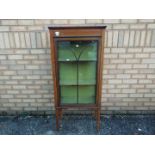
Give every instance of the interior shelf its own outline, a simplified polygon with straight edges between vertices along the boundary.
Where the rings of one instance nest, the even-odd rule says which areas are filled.
[[[95,103],[95,97],[81,98],[80,98],[78,103],[77,102],[75,99],[76,98],[66,98],[62,97],[61,102],[63,105],[67,104],[65,105],[70,104],[89,104]]]
[[[66,63],[71,62],[75,63],[80,62],[78,63],[87,62],[96,62],[98,60],[91,60],[93,59],[89,60],[81,60],[77,61],[75,60],[71,60],[65,59],[67,60],[58,60],[58,62],[62,62]]]
[[[60,79],[59,83],[60,87],[62,85],[67,85],[65,86],[70,85],[96,85],[95,79],[93,80],[91,80],[87,79],[90,81],[85,82],[87,81],[79,82],[77,84],[76,80],[72,82],[70,81],[61,81]]]
[[[81,86],[87,86],[96,85],[96,83],[87,83],[89,84],[85,83],[84,84],[78,83],[80,84],[73,83],[75,84],[71,83],[69,84],[59,84],[59,86],[78,86],[76,85]]]

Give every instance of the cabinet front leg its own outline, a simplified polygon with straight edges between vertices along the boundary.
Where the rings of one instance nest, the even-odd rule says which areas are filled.
[[[59,111],[60,110],[56,109],[56,129],[59,130]]]
[[[97,120],[96,119],[97,125],[97,131],[101,130],[100,129],[100,122],[101,124],[100,119],[100,110],[99,108],[96,112],[96,116]]]
[[[93,113],[93,115],[97,122],[97,114],[98,114],[96,109]]]
[[[62,108],[61,110],[60,108],[59,115],[61,120],[62,120],[63,114]]]

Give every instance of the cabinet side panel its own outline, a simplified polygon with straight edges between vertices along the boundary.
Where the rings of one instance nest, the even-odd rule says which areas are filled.
[[[57,83],[58,85],[57,76],[57,67],[56,62],[55,45],[53,32],[50,30],[50,39],[51,53],[51,59],[52,69],[53,79],[54,83],[53,81],[54,89],[54,97],[55,107],[58,107],[59,106],[58,101],[58,92],[57,87],[58,89]]]
[[[100,97],[99,95],[99,102],[101,108],[101,104],[102,90],[102,78],[104,66],[103,67],[104,63],[104,49],[105,35],[105,30],[106,29],[102,30],[101,44],[101,58],[100,71],[100,95],[99,93]]]
[[[103,65],[104,50],[104,38],[105,32],[106,31],[102,30],[102,37],[100,39],[99,43],[99,47],[98,62],[98,70],[97,85],[97,90],[96,103],[98,108],[101,108],[101,102],[102,88],[102,79]]]

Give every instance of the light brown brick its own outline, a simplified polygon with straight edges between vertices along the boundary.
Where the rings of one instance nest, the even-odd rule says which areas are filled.
[[[113,29],[117,29],[120,30],[124,29],[128,29],[128,24],[115,24],[114,26],[113,24]]]
[[[5,48],[5,45],[3,35],[4,34],[0,33],[0,48],[3,48],[1,49]]]
[[[83,19],[71,19],[70,21],[69,19],[69,24],[85,24],[85,20]]]
[[[26,48],[26,45],[24,33],[19,33],[20,43],[20,47],[22,48]]]
[[[132,68],[132,65],[130,64],[118,64],[117,68],[118,67],[120,69],[128,69]]]
[[[27,27],[28,31],[40,31],[44,30],[44,27],[42,26],[29,26]]]
[[[139,54],[139,53],[135,55],[136,58],[149,58],[149,54],[147,53],[143,53]],[[146,60],[148,59],[144,59]]]
[[[143,51],[145,53],[154,53],[155,52],[155,48],[144,48]]]
[[[10,48],[15,48],[15,42],[13,33],[9,33],[9,38],[10,44]]]
[[[27,64],[26,69],[39,69],[39,66],[37,65],[28,65]]]
[[[23,59],[23,56],[21,55],[8,55],[8,59],[13,60]]]
[[[134,43],[135,42],[134,44],[137,48],[139,46],[140,42],[140,31],[136,31],[135,35],[135,39]]]
[[[113,79],[115,80],[109,80],[109,83],[112,84],[121,84],[122,82],[122,80],[117,80]]]
[[[25,38],[25,43],[27,48],[31,48],[31,44],[30,33],[29,32],[25,32],[24,34]]]
[[[6,25],[4,26],[11,25],[17,25],[17,20],[12,19],[14,20],[8,19],[10,20],[6,19],[5,20],[1,20],[1,25]]]
[[[7,58],[7,56],[5,55],[0,55],[0,60],[6,60]]]
[[[31,76],[27,76],[26,78],[31,80],[34,79],[40,79],[40,76],[38,75],[29,75]]]
[[[53,22],[53,24],[68,24],[68,20],[66,19],[54,19]]]
[[[141,29],[145,29],[146,25],[144,24],[131,24],[130,27],[130,29],[136,29],[140,30]]]
[[[19,20],[18,21],[18,25],[33,25],[34,23],[35,22],[31,19],[23,19],[25,20],[21,19]]]
[[[14,34],[15,42],[15,46],[16,48],[20,48],[20,42],[19,33],[17,32],[15,33]]]
[[[147,31],[146,40],[146,46],[150,46],[151,42],[152,31],[151,33],[151,31]]]
[[[47,43],[46,32],[41,32],[41,38],[42,46],[43,48],[47,48]]]
[[[143,69],[147,68],[147,64],[135,64],[134,63],[133,68],[137,68],[137,69],[141,68],[145,68]]]
[[[136,19],[121,19],[121,23],[130,23],[128,24],[133,23],[137,23],[138,20]]]
[[[36,34],[33,32],[30,33],[31,46],[32,48],[36,48]]]
[[[124,36],[123,46],[128,47],[129,43],[129,31],[125,31]]]
[[[102,19],[88,19],[87,18],[86,23],[91,24],[98,24],[102,23]]]
[[[118,47],[122,47],[123,45],[124,35],[124,31],[119,31],[118,43]]]
[[[3,72],[3,75],[16,75],[16,72],[14,71],[9,71],[7,70]]]
[[[141,33],[140,46],[145,46],[146,35],[146,31],[142,31]]]
[[[142,48],[128,48],[128,52],[131,53],[142,53]]]
[[[133,47],[134,43],[135,31],[130,31],[129,46],[129,47]]]
[[[122,89],[122,93],[128,93],[126,94],[136,93],[136,89]]]
[[[138,81],[135,79],[123,79],[123,83],[128,84],[136,84]]]
[[[9,35],[8,33],[4,33],[3,35],[4,39],[5,48],[10,48],[10,44]]]
[[[153,79],[151,78],[155,79],[155,75],[153,74],[147,74],[147,78],[149,79]]]
[[[112,46],[112,31],[109,31],[108,34],[108,39],[107,42],[108,40],[107,44],[109,48],[110,47]]]
[[[131,94],[128,96],[133,97],[143,97],[143,94],[139,93],[133,93],[135,94]]]
[[[141,79],[147,78],[146,77],[146,75],[144,74],[134,74],[133,73],[132,78]]]
[[[134,55],[132,54],[120,54],[119,56],[120,58],[124,58],[129,59],[134,57]]]
[[[118,31],[113,31],[113,47],[117,47],[118,45]]]
[[[155,29],[152,33],[151,46],[154,47],[155,47]]]
[[[119,79],[129,79],[130,78],[130,74],[119,74],[115,76]]]
[[[39,25],[41,25],[52,24],[52,20],[50,19],[35,19],[34,22],[34,24]]]
[[[37,55],[24,55],[24,59],[30,60],[35,59],[39,58],[38,57]]]
[[[126,63],[129,64],[127,63],[132,64],[136,64],[140,63],[141,60],[137,58],[138,59],[126,59]]]
[[[153,92],[153,94],[149,93],[148,94],[144,94],[144,97],[153,97],[154,99],[155,95]]]
[[[154,21],[154,19],[139,19],[139,22],[142,23],[153,23]]]
[[[142,63],[147,64],[154,64],[155,63],[155,59],[142,59]]]
[[[9,31],[9,26],[0,26],[0,32],[3,31]]]
[[[11,26],[11,31],[18,31],[16,32],[21,31],[26,31],[26,29],[27,31],[26,26]]]
[[[118,56],[118,54],[105,54],[104,57],[107,58],[117,58]]]
[[[104,19],[104,23],[120,23],[120,19]]]
[[[147,28],[150,29],[155,29],[155,24],[148,24]]]
[[[138,88],[137,93],[151,93],[150,89],[139,89]]]
[[[112,59],[109,61],[113,64],[121,64],[125,63],[125,60],[123,59]]]
[[[152,80],[146,79],[141,79],[137,82],[144,84],[142,83],[147,84],[153,83],[152,82]]]

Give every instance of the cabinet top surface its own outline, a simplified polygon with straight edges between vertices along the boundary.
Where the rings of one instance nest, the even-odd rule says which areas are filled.
[[[74,25],[62,25],[64,26],[58,25],[55,25],[47,27],[50,29],[48,30],[61,29],[104,29],[108,26],[102,25],[95,25],[97,26],[91,25],[78,25],[80,26]]]

